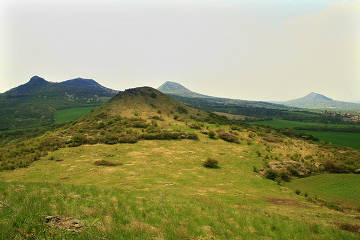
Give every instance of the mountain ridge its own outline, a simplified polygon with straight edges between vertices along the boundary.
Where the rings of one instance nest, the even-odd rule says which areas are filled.
[[[78,107],[97,106],[101,104],[119,92],[108,88],[101,85],[92,79],[77,78],[61,82],[50,82],[41,77],[35,75],[26,83],[0,94],[0,114],[2,117],[0,120],[0,129],[8,129],[34,127],[48,125],[54,122],[54,114],[56,110]]]

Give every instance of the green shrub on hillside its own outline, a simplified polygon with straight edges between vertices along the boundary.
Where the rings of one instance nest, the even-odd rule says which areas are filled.
[[[225,141],[230,142],[236,143],[240,143],[239,138],[235,135],[232,134],[228,132],[224,132],[220,131],[218,134],[219,138],[220,138]]]
[[[209,134],[209,138],[214,139],[216,138],[216,133],[215,132],[211,130],[210,132],[209,130],[208,136]]]
[[[218,160],[212,158],[208,158],[207,160],[203,162],[203,166],[207,168],[219,168],[218,164]]]

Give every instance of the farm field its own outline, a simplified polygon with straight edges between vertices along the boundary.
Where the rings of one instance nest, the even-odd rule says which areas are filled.
[[[83,116],[96,107],[94,106],[90,106],[92,107],[84,107],[70,108],[56,111],[54,116],[55,124],[57,124],[71,121],[76,120]]]
[[[322,174],[322,175],[307,177],[309,178],[296,179],[285,185],[287,186],[295,191],[299,189],[302,193],[306,193],[305,192],[311,196],[317,196],[326,200],[338,203],[342,205],[351,205],[355,206],[360,207],[360,175],[356,174]]]
[[[200,141],[188,140],[157,140],[141,141],[135,144],[94,145],[60,149],[34,163],[30,167],[1,172],[0,181],[0,239],[10,238],[55,239],[335,239],[360,239],[360,235],[342,230],[348,224],[359,224],[360,220],[345,212],[340,212],[314,204],[292,190],[265,178],[252,171],[253,166],[260,165],[262,160],[257,156],[258,146],[254,145],[237,144],[201,137]],[[52,216],[57,215],[77,218],[86,229],[78,233],[63,231],[45,225],[44,216]],[[202,163],[208,156],[218,159],[220,168],[216,169],[203,168]],[[94,162],[100,160],[109,161],[120,164],[116,166],[95,165]]]
[[[349,147],[354,148],[352,149],[360,150],[360,133],[358,132],[354,133],[350,132],[332,131],[317,131],[299,130],[299,131],[307,133],[319,138],[321,140],[332,144]],[[358,128],[360,129],[359,125],[332,124],[318,123],[302,122],[283,120],[272,120],[270,121],[264,121],[252,122],[252,124],[267,126],[278,128],[294,128],[301,127],[308,128],[306,127],[333,128],[339,129],[343,128],[345,129],[350,127],[353,128]]]

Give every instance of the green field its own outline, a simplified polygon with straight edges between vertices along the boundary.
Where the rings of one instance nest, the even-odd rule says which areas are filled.
[[[199,141],[185,140],[141,141],[135,144],[97,145],[61,149],[23,169],[2,172],[0,176],[0,239],[7,239],[182,239],[197,240],[234,239],[360,239],[359,235],[340,229],[345,224],[360,224],[359,220],[347,213],[343,213],[315,205],[288,189],[260,176],[252,171],[253,165],[261,165],[262,161],[256,154],[258,145],[240,145],[202,137]],[[86,228],[82,233],[70,233],[60,229],[47,226],[44,219],[47,214],[78,218]],[[216,169],[203,168],[202,163],[208,156],[218,159],[220,168]],[[105,160],[123,164],[119,166],[94,166],[96,160]]]
[[[71,121],[76,120],[83,116],[96,107],[92,106],[90,107],[84,107],[70,108],[62,110],[57,110],[54,117],[55,119],[55,123],[57,124]]]
[[[265,121],[261,121],[253,122],[253,124],[261,125],[266,126],[270,126],[278,128],[286,128],[305,127],[328,127],[341,128],[356,127],[360,128],[360,125],[338,124],[328,123],[330,124],[325,123],[315,122],[305,122],[293,121],[277,119],[275,120]]]
[[[357,150],[360,150],[360,133],[342,132],[336,131],[332,132],[326,131],[315,131],[299,130],[299,131],[307,133],[319,138],[320,140],[337,145],[343,146],[350,147]],[[253,124],[275,127],[276,128],[285,128],[308,127],[317,127],[321,128],[322,127],[335,128],[339,129],[340,128],[346,128],[353,127],[360,128],[360,125],[333,124],[318,123],[314,122],[315,123],[309,122],[302,122],[283,120],[272,120],[270,121],[263,121],[253,122]]]
[[[343,146],[350,147],[357,150],[360,150],[360,133],[356,133],[338,132],[330,132],[310,131],[304,131],[304,132],[312,135],[319,138],[319,139],[332,144]]]
[[[299,190],[304,193],[308,193],[310,197],[313,196],[317,196],[326,200],[339,203],[342,205],[355,205],[360,207],[360,174],[321,174],[323,175],[314,176],[306,178],[301,179],[297,179],[292,181],[285,186],[287,186],[294,190]]]

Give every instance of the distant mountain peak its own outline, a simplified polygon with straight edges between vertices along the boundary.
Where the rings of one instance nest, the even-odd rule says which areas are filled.
[[[186,97],[197,97],[201,98],[208,97],[210,96],[203,95],[192,91],[180,84],[176,82],[168,81],[167,81],[159,87],[158,90],[166,94],[172,94],[181,96]]]
[[[287,106],[303,108],[316,109],[328,109],[349,110],[356,110],[360,109],[360,104],[338,101],[332,99],[319,93],[312,92],[307,95],[303,97],[284,102],[280,102],[283,104]]]
[[[28,83],[31,84],[39,84],[48,83],[48,81],[47,81],[43,78],[40,77],[36,75],[32,77],[31,77]]]
[[[168,81],[167,81],[159,87],[158,90],[165,92],[170,91],[174,91],[179,90],[191,92],[191,91],[182,85],[176,82]]]
[[[330,98],[325,96],[325,95],[320,94],[318,93],[312,92],[310,93],[303,98],[319,99],[330,101],[334,100]]]

